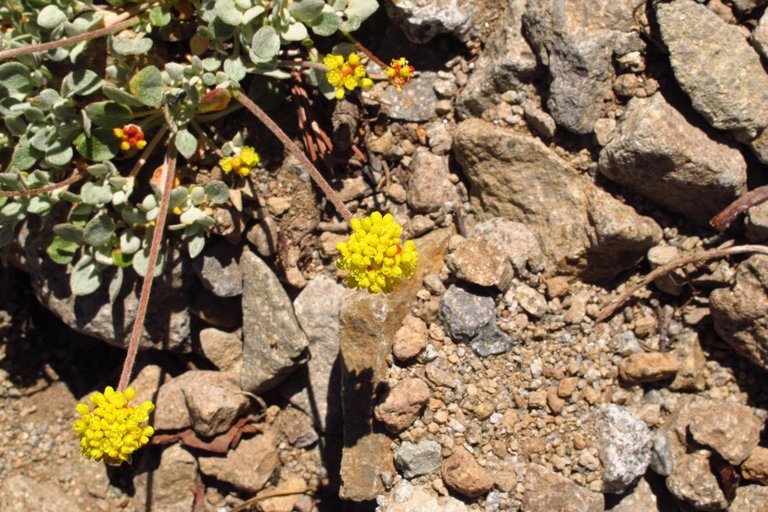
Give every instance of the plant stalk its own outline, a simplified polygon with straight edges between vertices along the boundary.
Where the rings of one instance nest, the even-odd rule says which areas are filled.
[[[71,37],[39,44],[24,46],[3,51],[0,51],[0,61],[24,55],[42,52],[56,48],[74,45],[80,42],[97,38],[115,33],[131,26],[140,20],[137,16],[131,16],[129,12],[124,12],[119,15],[108,25],[102,28],[91,31]]]
[[[146,273],[142,283],[139,301],[127,352],[118,386],[118,391],[124,391],[129,383],[132,373],[144,324],[153,281],[155,266],[162,242],[169,205],[170,196],[175,175],[176,165],[176,149],[172,140],[168,145],[164,163],[164,175],[162,196],[151,242]]]
[[[79,169],[75,169],[67,178],[59,182],[33,189],[17,191],[0,191],[0,197],[13,197],[32,196],[47,193],[72,184],[78,181],[83,177],[85,173]]]
[[[336,192],[331,187],[322,175],[302,151],[268,115],[240,90],[233,91],[234,98],[259,119],[286,147],[291,154],[296,158],[309,173],[312,178],[318,186],[334,206],[339,214],[348,222],[352,219],[352,215]]]

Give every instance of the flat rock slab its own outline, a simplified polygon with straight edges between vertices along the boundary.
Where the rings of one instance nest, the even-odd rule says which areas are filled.
[[[574,169],[536,138],[477,119],[463,122],[457,127],[454,143],[457,160],[471,181],[471,202],[487,216],[496,216],[525,224],[537,236],[550,270],[559,267],[565,271],[581,273],[586,279],[606,279],[631,266],[661,239],[661,229],[652,219],[638,215],[632,208],[616,200]]]
[[[299,326],[290,300],[278,279],[266,263],[249,251],[245,251],[241,258],[241,266],[243,274],[243,363],[241,373],[241,387],[245,390],[258,393],[274,388],[291,373],[307,360],[308,339]]]
[[[425,275],[437,273],[442,266],[451,232],[446,229],[433,232],[415,241],[419,252],[419,263],[413,277],[404,281],[389,295],[367,293],[360,291],[346,295],[342,300],[340,314],[340,334],[342,401],[344,416],[343,438],[344,442],[341,464],[341,484],[340,494],[342,498],[355,501],[373,500],[384,491],[381,472],[395,473],[390,438],[374,432],[373,426],[374,406],[386,380],[388,364],[387,359],[391,353],[394,338],[421,287]]]
[[[201,473],[230,484],[239,490],[248,493],[255,493],[262,489],[275,471],[279,466],[276,437],[270,432],[247,439],[243,439],[235,449],[227,452],[226,456],[202,456],[198,458]]]

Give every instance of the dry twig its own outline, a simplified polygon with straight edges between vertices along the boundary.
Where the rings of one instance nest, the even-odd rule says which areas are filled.
[[[605,305],[596,319],[596,322],[602,322],[612,315],[633,295],[638,291],[643,288],[656,279],[688,264],[716,259],[731,255],[747,253],[757,253],[768,254],[768,246],[762,245],[747,244],[737,246],[723,247],[697,253],[683,257],[660,267],[647,274],[637,283]]]

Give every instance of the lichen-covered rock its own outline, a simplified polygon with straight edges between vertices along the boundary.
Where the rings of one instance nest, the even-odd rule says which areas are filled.
[[[603,469],[604,492],[621,493],[627,490],[646,470],[651,460],[651,434],[644,422],[628,409],[617,405],[610,404],[601,406],[596,413],[595,424],[597,450]]]
[[[429,440],[424,440],[418,443],[404,442],[394,453],[395,461],[395,465],[402,474],[404,478],[410,479],[420,475],[424,475],[436,470],[440,467],[442,460],[442,449],[439,443]]]
[[[380,495],[376,499],[377,505],[376,512],[412,512],[421,511],[426,512],[430,511],[451,512],[469,512],[469,508],[461,501],[449,496],[438,496],[426,488],[414,486],[407,480],[401,480],[389,493]]]

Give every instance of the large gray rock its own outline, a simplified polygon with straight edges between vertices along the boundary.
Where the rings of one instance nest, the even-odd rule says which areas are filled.
[[[715,329],[721,338],[739,353],[763,368],[768,370],[768,255],[755,255],[738,265],[736,273],[735,282],[731,287],[714,290],[709,298]]]
[[[73,330],[94,337],[119,348],[127,348],[138,305],[142,279],[131,269],[123,270],[121,278],[114,268],[105,270],[102,274],[103,280],[101,286],[92,294],[77,297],[72,294],[69,284],[70,267],[54,263],[40,248],[48,247],[50,240],[51,227],[31,226],[31,222],[22,226],[18,234],[19,252],[13,255],[16,264],[30,275],[30,282],[36,297],[41,304],[51,311]],[[178,250],[174,250],[167,258],[162,274],[153,280],[152,292],[140,340],[140,349],[177,350],[190,351],[190,319],[189,308],[192,302],[197,281],[188,259],[184,258]]]
[[[731,504],[730,509],[735,512],[762,512],[765,508],[765,504],[768,503],[768,487],[759,485],[743,485],[738,487],[735,498]]]
[[[468,342],[476,336],[495,319],[495,306],[493,298],[472,294],[457,286],[451,285],[441,299],[441,305],[439,314],[449,336],[457,342]]]
[[[639,477],[644,474],[650,462],[651,456],[651,433],[646,424],[627,408],[612,404],[600,406],[596,413],[595,426],[598,455],[603,467],[603,477],[604,491],[611,493],[621,493],[629,489]]]
[[[338,399],[341,392],[339,352],[339,313],[342,299],[348,290],[336,281],[325,275],[319,275],[311,280],[294,301],[294,310],[300,325],[308,338],[310,359],[307,363],[306,375],[301,372],[290,378],[281,389],[290,400],[311,415],[315,423],[324,432],[339,432],[341,428],[341,405]]]
[[[242,274],[239,263],[239,259],[242,252],[242,247],[238,245],[233,245],[221,239],[215,243],[205,248],[202,254],[193,260],[193,266],[205,288],[220,297],[232,297],[239,296],[242,292]]]
[[[564,0],[556,0],[552,2],[528,2],[523,21],[526,32],[541,61],[548,66],[550,80],[547,106],[558,125],[578,134],[592,133],[596,121],[603,117],[609,104],[606,100],[613,98],[612,85],[615,74],[612,59],[614,49],[632,37],[629,33],[635,25],[632,16],[636,2],[629,0],[590,0],[586,2],[575,2]]]
[[[454,147],[458,161],[471,182],[471,201],[485,216],[496,216],[525,224],[536,234],[550,270],[557,266],[565,271],[578,272],[587,278],[608,278],[631,266],[661,239],[661,229],[653,220],[639,215],[630,207],[616,200],[570,166],[538,139],[479,120],[467,120],[457,127]]]
[[[383,111],[393,119],[416,122],[424,122],[435,116],[435,109],[438,98],[433,86],[438,77],[436,72],[424,71],[415,76],[409,84],[399,91],[394,87],[382,83],[380,87],[374,87],[371,92],[379,96],[377,103],[381,105]]]
[[[394,453],[395,461],[395,465],[402,474],[404,478],[410,479],[420,475],[424,475],[436,470],[440,467],[442,460],[442,449],[439,443],[429,440],[424,440],[416,444],[408,442],[404,442]]]
[[[599,171],[611,179],[641,194],[671,210],[680,212],[697,222],[705,222],[729,204],[746,190],[746,162],[739,151],[713,138],[699,128],[691,124],[658,93],[649,98],[635,98],[630,101],[613,140],[600,152]]]
[[[737,26],[729,24],[706,7],[691,0],[680,0],[673,2],[655,2],[657,19],[663,41],[668,48],[675,78],[691,100],[693,108],[701,114],[715,128],[730,131],[745,142],[754,139],[768,124],[768,77],[758,55],[748,43]]]
[[[399,25],[411,42],[418,43],[426,43],[439,34],[451,34],[463,39],[472,27],[473,12],[481,1],[464,2],[459,0],[386,0],[384,5],[390,18]],[[467,3],[476,5],[469,7]]]
[[[275,387],[300,365],[307,361],[308,339],[299,326],[290,300],[278,279],[267,265],[257,256],[249,251],[245,251],[240,259],[243,275],[243,293],[242,297],[243,319],[243,363],[241,373],[241,386],[244,390],[259,393]]]
[[[544,256],[539,245],[538,240],[534,234],[526,225],[519,222],[514,222],[501,218],[491,218],[476,224],[472,230],[472,236],[482,236],[490,240],[496,241],[501,247],[501,252],[511,264],[514,269],[519,273],[526,269],[534,272],[543,269]]]
[[[164,450],[160,458],[159,466],[149,470],[141,470],[134,479],[133,484],[136,490],[133,500],[133,504],[137,510],[159,510],[171,512],[187,512],[193,508],[195,497],[189,489],[195,487],[195,483],[198,476],[198,465],[195,457],[179,444],[174,444]]]
[[[498,95],[516,88],[533,77],[537,64],[535,56],[522,33],[522,18],[526,5],[526,0],[510,0],[497,6],[501,11],[498,26],[489,36],[484,49],[475,64],[475,68],[457,100],[457,111],[463,117],[481,116],[484,111],[499,103]]]

